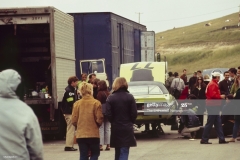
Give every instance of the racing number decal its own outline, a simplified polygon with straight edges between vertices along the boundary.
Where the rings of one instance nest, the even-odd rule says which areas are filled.
[[[155,67],[148,67],[153,63],[147,63],[144,68],[145,69],[153,69]],[[131,70],[135,70],[140,69],[142,68],[137,68],[137,67],[139,63],[136,63],[136,65],[135,63],[131,69]]]

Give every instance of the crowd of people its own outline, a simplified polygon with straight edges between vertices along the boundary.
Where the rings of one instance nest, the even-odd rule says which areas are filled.
[[[128,85],[125,77],[119,77],[114,80],[111,94],[109,91],[106,82],[97,78],[95,74],[88,75],[83,73],[80,80],[75,76],[69,77],[68,82],[62,101],[61,109],[67,124],[65,151],[78,151],[74,147],[74,135],[76,138],[80,152],[80,160],[86,160],[90,158],[92,160],[97,160],[100,155],[100,151],[104,151],[104,145],[106,145],[105,151],[109,151],[111,147],[115,148],[115,160],[128,160],[129,148],[136,145],[133,126],[137,116],[137,108],[134,97],[128,90]],[[209,135],[213,125],[219,137],[219,144],[225,144],[236,141],[239,132],[240,120],[240,110],[238,106],[235,106],[234,99],[240,99],[240,67],[237,69],[231,67],[228,71],[224,72],[224,79],[220,82],[220,73],[216,72],[212,73],[211,78],[207,75],[203,76],[201,71],[194,72],[191,78],[187,81],[187,71],[185,68],[181,77],[176,71],[175,73],[169,72],[169,76],[165,84],[170,93],[177,99],[186,99],[192,102],[198,102],[182,112],[181,119],[181,131],[182,135],[196,132],[203,125],[203,115],[206,110],[208,114],[207,124],[206,122],[200,143],[203,144],[212,144],[209,141]],[[0,139],[1,137],[0,150],[0,155],[12,155],[12,148],[16,150],[14,157],[9,158],[28,159],[43,159],[43,150],[42,137],[39,124],[36,116],[29,106],[28,106],[17,97],[16,92],[18,86],[21,82],[21,76],[14,70],[9,69],[0,72],[0,102],[2,107],[0,117],[2,124],[9,124],[1,126]],[[233,134],[231,139],[226,141],[223,133],[224,121],[234,122],[232,129]],[[227,114],[232,106],[234,111],[232,115]],[[21,125],[15,125],[15,121],[19,121]],[[13,115],[10,110],[19,113]],[[220,112],[225,113],[220,116]]]
[[[74,147],[74,134],[80,150],[80,160],[86,160],[90,157],[91,160],[97,160],[100,154],[100,151],[104,151],[104,145],[106,145],[105,151],[109,151],[111,146],[115,148],[115,159],[128,160],[129,148],[132,146],[136,146],[136,141],[134,135],[133,125],[137,115],[137,109],[135,101],[132,95],[128,91],[128,85],[125,78],[121,77],[116,78],[113,83],[112,90],[113,91],[110,95],[106,82],[97,78],[95,74],[88,75],[89,79],[87,82],[87,74],[83,73],[80,80],[75,76],[68,78],[68,86],[66,87],[62,102],[62,109],[67,125],[66,142],[65,151],[77,151]]]
[[[200,70],[193,73],[193,76],[187,81],[186,69],[183,70],[183,74],[179,77],[178,73],[176,71],[175,73],[169,72],[169,76],[165,84],[170,93],[178,100],[191,99],[195,99],[195,104],[193,105],[198,107],[195,111],[195,114],[198,118],[200,124],[199,126],[203,126],[203,116],[205,111],[207,111],[208,115],[207,123],[206,123],[200,143],[203,144],[212,144],[208,140],[209,135],[213,125],[218,135],[220,144],[225,144],[229,142],[235,142],[236,139],[239,132],[240,120],[239,112],[236,103],[230,105],[230,102],[234,99],[240,99],[240,65],[238,69],[234,68],[231,68],[223,73],[224,79],[220,81],[221,74],[218,72],[213,72],[211,76],[211,81],[209,75],[205,75],[203,76]],[[189,123],[193,123],[197,124],[197,122],[193,122],[193,118],[189,119],[193,114],[187,116],[189,122],[186,122],[186,118],[183,116],[181,116],[180,126],[185,124],[185,130],[184,127],[179,127],[179,132],[185,135],[185,131],[191,132],[196,131],[196,127],[200,129],[197,125],[191,127],[195,127],[195,129],[190,127],[186,127]],[[229,141],[225,141],[224,133],[222,128],[229,126],[229,123],[232,128],[233,137]],[[192,107],[188,108],[192,111]],[[232,115],[227,114],[230,112]]]

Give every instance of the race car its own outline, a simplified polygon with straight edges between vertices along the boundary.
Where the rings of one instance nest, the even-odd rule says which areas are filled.
[[[120,77],[125,77],[128,83],[128,89],[130,93],[134,96],[137,106],[138,111],[138,115],[135,123],[139,129],[142,125],[145,125],[147,131],[149,129],[148,125],[152,123],[152,131],[159,134],[164,132],[161,127],[161,123],[164,123],[166,125],[176,125],[176,115],[175,113],[177,109],[178,104],[175,98],[169,93],[164,84],[166,79],[166,62],[138,62],[132,63],[121,64],[120,73]]]

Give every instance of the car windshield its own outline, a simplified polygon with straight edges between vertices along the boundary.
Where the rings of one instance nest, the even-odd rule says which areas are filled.
[[[131,94],[136,95],[146,95],[148,94],[153,95],[157,95],[155,94],[159,95],[163,94],[163,92],[158,86],[154,85],[139,85],[137,86],[129,86],[128,89]]]

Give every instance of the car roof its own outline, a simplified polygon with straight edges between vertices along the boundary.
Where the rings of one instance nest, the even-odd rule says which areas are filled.
[[[128,82],[128,85],[131,86],[145,85],[155,85],[160,86],[165,85],[161,82],[151,81],[131,81],[133,82]]]

